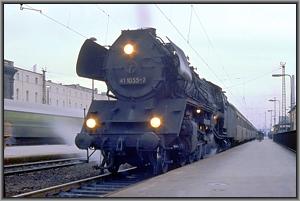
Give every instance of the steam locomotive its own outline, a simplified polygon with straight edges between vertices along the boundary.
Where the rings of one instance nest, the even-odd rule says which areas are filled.
[[[85,119],[81,132],[76,135],[75,143],[79,149],[100,150],[103,156],[99,169],[108,169],[112,174],[117,172],[121,164],[127,163],[135,166],[148,168],[155,174],[164,173],[172,166],[182,166],[207,156],[213,152],[217,152],[228,149],[235,144],[250,140],[255,139],[257,131],[253,125],[230,103],[220,87],[200,77],[190,65],[183,51],[170,40],[166,44],[161,38],[157,36],[154,28],[133,30],[123,30],[118,39],[108,49],[96,43],[91,39],[87,39],[82,46],[78,57],[76,69],[78,76],[103,81],[107,84],[107,95],[111,100],[93,100]]]

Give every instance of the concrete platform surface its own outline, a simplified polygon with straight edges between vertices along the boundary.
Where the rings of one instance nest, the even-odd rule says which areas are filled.
[[[81,156],[85,157],[86,155],[86,151],[78,149],[76,146],[66,145],[37,145],[33,146],[7,146],[4,150],[4,164],[9,164],[27,162],[31,162],[41,160],[54,159],[68,157],[81,157]]]
[[[166,173],[110,195],[110,197],[296,197],[296,154],[285,148],[273,142],[272,140],[267,139],[262,141],[252,141],[236,147],[211,157]]]

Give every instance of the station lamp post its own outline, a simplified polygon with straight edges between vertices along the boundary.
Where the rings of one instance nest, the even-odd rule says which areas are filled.
[[[271,117],[270,126],[270,131],[272,131],[272,114],[273,110],[266,110],[271,113]]]
[[[294,76],[292,76],[288,74],[272,74],[272,77],[277,77],[288,76],[290,78],[291,94],[290,106],[291,108],[289,109],[292,109],[294,102],[294,92],[293,94],[294,86],[294,82],[293,84],[294,80]],[[286,111],[283,111],[282,114],[284,115]]]
[[[290,97],[291,95],[290,100],[290,108],[291,110],[294,104],[294,76],[292,76],[288,74],[272,74],[272,77],[277,77],[288,76],[290,79],[291,93]],[[286,119],[286,111],[282,111],[282,115],[284,119],[285,121]],[[282,100],[282,101],[286,102],[283,100]],[[286,128],[285,125],[284,127]],[[291,123],[291,120],[290,121]]]
[[[280,124],[280,101],[276,99],[276,97],[273,98],[275,99],[270,99],[267,101],[274,102],[274,111],[275,109],[274,115],[276,116],[276,101],[278,101],[279,102],[278,107],[279,110],[278,111],[279,115],[278,113],[279,117],[278,120],[278,124]],[[276,118],[275,116],[274,119],[274,124],[276,124]]]

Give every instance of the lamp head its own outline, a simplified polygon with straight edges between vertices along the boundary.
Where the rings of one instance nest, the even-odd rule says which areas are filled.
[[[284,75],[281,74],[272,74],[272,77],[280,77]]]

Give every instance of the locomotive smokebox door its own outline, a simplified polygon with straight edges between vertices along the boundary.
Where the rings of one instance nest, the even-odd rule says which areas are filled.
[[[90,39],[87,39],[82,46],[79,54],[76,67],[76,71],[79,76],[104,81],[106,76],[105,71],[105,64],[108,52],[108,50],[104,47],[94,42]]]

